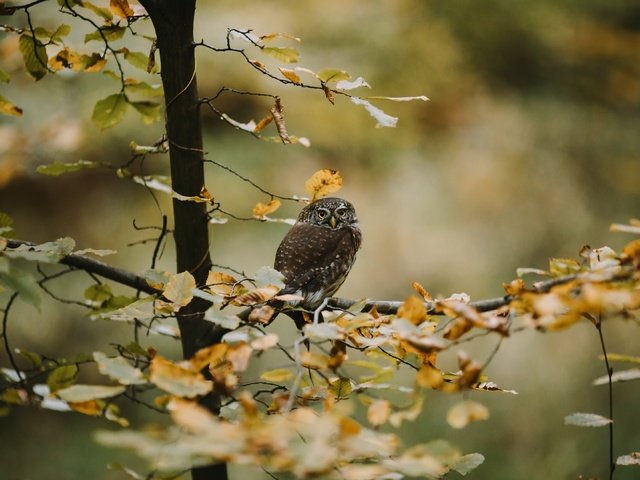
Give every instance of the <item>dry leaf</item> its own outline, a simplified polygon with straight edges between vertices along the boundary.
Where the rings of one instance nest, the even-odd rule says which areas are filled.
[[[274,212],[279,209],[281,205],[281,201],[277,199],[273,199],[266,204],[260,202],[255,205],[252,212],[254,218],[263,219],[267,215]]]
[[[378,426],[382,425],[388,421],[391,411],[391,409],[389,401],[381,399],[377,399],[372,402],[367,411],[367,418],[369,422],[372,426]]]
[[[249,306],[257,304],[266,302],[272,298],[280,291],[279,287],[272,285],[266,285],[266,286],[250,291],[239,296],[235,298],[234,303],[238,305]]]
[[[408,320],[415,325],[418,325],[424,321],[426,317],[426,308],[422,300],[417,297],[412,295],[412,296],[407,297],[402,306],[398,309],[397,316]]]
[[[450,408],[447,414],[447,422],[452,427],[458,429],[463,428],[473,421],[485,420],[489,418],[489,410],[482,404],[470,400],[466,400],[456,404]]]
[[[305,183],[305,191],[312,197],[312,201],[314,201],[338,190],[342,187],[343,180],[338,171],[329,169],[322,169],[315,172]]]

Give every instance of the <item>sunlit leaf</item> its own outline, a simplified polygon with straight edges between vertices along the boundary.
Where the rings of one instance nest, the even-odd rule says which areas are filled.
[[[110,0],[110,9],[113,14],[118,16],[124,18],[130,17],[134,15],[134,11],[130,6],[127,0]]]
[[[465,400],[454,405],[448,410],[447,417],[447,423],[452,427],[458,429],[463,428],[473,421],[486,420],[489,418],[489,410],[483,405],[477,402],[469,400]]]
[[[126,386],[113,386],[91,385],[84,385],[77,384],[61,389],[60,389],[55,392],[58,397],[68,402],[86,402],[92,400],[112,397],[121,394],[126,390]]]
[[[549,260],[550,273],[554,276],[558,276],[569,275],[574,274],[579,272],[581,268],[579,263],[575,259],[557,258],[553,258]]]
[[[310,351],[303,351],[300,356],[300,360],[303,366],[307,368],[318,370],[322,370],[327,368],[329,364],[330,357],[324,354]]]
[[[92,116],[92,120],[95,125],[100,128],[103,129],[109,128],[121,122],[125,115],[129,104],[126,96],[123,92],[117,94],[113,94],[103,99],[98,101],[95,105]]]
[[[98,166],[98,163],[91,161],[79,160],[75,162],[63,163],[56,161],[48,164],[38,165],[35,170],[40,174],[51,176],[58,176],[67,173],[76,172],[88,168],[94,168]]]
[[[93,356],[98,366],[98,369],[101,374],[106,375],[115,380],[122,385],[127,385],[144,384],[146,381],[142,372],[139,368],[134,367],[124,358],[119,356],[112,358],[110,358],[101,352],[94,352]]]
[[[600,415],[589,413],[573,413],[573,414],[566,416],[564,420],[566,425],[570,425],[584,427],[601,427],[611,424],[612,420],[607,418]]]
[[[273,382],[277,383],[286,381],[292,378],[293,376],[292,372],[289,369],[281,368],[279,369],[271,370],[263,372],[259,375],[261,379],[269,382]]]
[[[348,398],[354,388],[349,378],[340,377],[329,381],[329,390],[339,399]]]
[[[191,273],[185,271],[171,276],[164,289],[163,296],[173,303],[173,307],[175,311],[188,304],[192,300],[193,296],[192,290],[195,289],[196,285],[195,279]]]
[[[324,197],[341,189],[343,181],[339,171],[328,169],[322,169],[315,172],[305,183],[305,191],[312,196],[312,200]]]
[[[630,369],[619,371],[614,372],[611,377],[611,383],[630,381],[640,379],[640,368],[633,368],[635,369]],[[593,382],[592,385],[603,385],[609,383],[609,379],[608,375],[607,375],[596,378]]]
[[[426,308],[422,300],[413,295],[408,297],[407,297],[403,304],[399,307],[397,314],[398,317],[408,320],[414,324],[417,325],[423,322],[426,317]]]
[[[204,319],[211,322],[221,326],[222,327],[229,330],[234,330],[239,326],[241,322],[240,318],[235,315],[228,314],[221,311],[215,307],[211,307],[205,312]]]
[[[629,363],[640,364],[640,357],[611,353],[607,353],[607,359],[611,362],[622,362]],[[604,361],[604,356],[600,354],[599,358]]]
[[[288,69],[281,67],[279,69],[281,73],[282,73],[284,77],[295,84],[299,84],[302,82],[301,81],[300,77],[296,74],[294,70]]]
[[[267,43],[273,40],[282,38],[295,41],[299,43],[301,42],[301,38],[293,36],[289,34],[278,32],[259,36],[259,40],[260,40],[266,43]]]
[[[47,67],[48,59],[45,47],[38,39],[26,34],[22,34],[19,38],[19,47],[28,74],[36,80],[39,80],[45,76],[47,72]]]
[[[260,219],[264,218],[267,215],[274,212],[279,209],[281,205],[281,201],[278,199],[272,199],[266,204],[259,202],[254,206],[252,213],[253,217]]]
[[[213,385],[210,381],[206,380],[199,372],[195,372],[182,367],[158,355],[153,358],[150,367],[150,381],[163,390],[179,397],[192,398],[208,393],[212,389]]]
[[[227,122],[235,127],[240,129],[246,131],[253,133],[257,127],[256,122],[252,120],[247,123],[238,122],[230,117],[225,113],[222,113],[221,117]]]
[[[373,99],[388,100],[398,102],[405,102],[417,100],[426,101],[430,99],[423,95],[419,96],[405,96],[401,97],[381,96],[369,96],[365,98],[369,99]]]
[[[275,296],[280,290],[280,288],[274,285],[266,285],[266,286],[255,289],[243,294],[239,295],[234,299],[234,303],[238,305],[250,306],[266,302]]]
[[[372,426],[379,426],[385,424],[388,420],[391,413],[391,405],[389,401],[382,399],[375,399],[371,404],[367,410],[367,418],[369,422]]]
[[[146,82],[139,82],[135,83],[126,84],[125,88],[128,94],[132,94],[143,95],[149,97],[159,97],[164,95],[163,88],[161,84],[150,84]]]
[[[279,339],[278,335],[272,333],[268,333],[257,338],[251,341],[250,345],[252,349],[257,350],[266,350],[276,346]]]
[[[325,68],[316,73],[316,77],[323,82],[332,82],[345,81],[351,79],[350,75],[346,71],[334,68]]]
[[[103,27],[91,33],[85,35],[84,39],[85,43],[92,41],[98,40],[102,41],[103,39],[109,42],[113,41],[118,40],[123,37],[123,36],[126,31],[126,27],[118,26],[111,26]],[[88,2],[84,2],[85,4]]]
[[[357,88],[363,87],[370,88],[370,85],[361,77],[359,77],[352,81],[346,79],[338,81],[335,87],[338,90],[351,90]]]
[[[53,393],[63,388],[69,387],[75,383],[78,372],[77,366],[75,365],[66,365],[55,368],[47,377],[46,383],[50,391]]]
[[[625,466],[636,465],[636,466],[640,465],[640,452],[632,452],[631,454],[619,456],[616,460],[616,465]]]
[[[15,116],[22,116],[23,110],[5,98],[0,95],[0,114]]]
[[[376,121],[376,128],[387,127],[395,128],[398,120],[397,117],[390,116],[380,109],[374,106],[368,101],[358,97],[351,97],[352,103],[363,106]]]
[[[453,470],[454,470],[464,476],[465,476],[476,468],[484,462],[485,458],[482,454],[478,453],[473,453],[464,455],[448,466]]]
[[[287,63],[294,63],[298,61],[299,57],[299,53],[296,49],[288,47],[262,47],[262,52],[282,62]]]
[[[79,250],[73,252],[74,255],[85,255],[89,254],[101,257],[106,256],[112,255],[117,253],[117,251],[108,249],[100,249],[87,248]]]

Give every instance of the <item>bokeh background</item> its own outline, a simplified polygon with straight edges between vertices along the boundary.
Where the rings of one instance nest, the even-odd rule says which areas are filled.
[[[502,295],[501,283],[514,279],[516,267],[547,267],[548,257],[576,257],[582,245],[621,247],[631,237],[609,232],[609,225],[637,216],[640,197],[640,4],[633,0],[440,1],[422,0],[278,2],[274,1],[218,0],[198,3],[196,39],[223,47],[227,28],[249,28],[260,34],[283,32],[302,38],[300,46],[283,39],[278,45],[297,47],[301,53],[299,65],[316,70],[333,66],[365,78],[372,88],[361,95],[430,96],[430,102],[373,102],[400,121],[396,129],[378,129],[365,110],[338,96],[332,106],[320,92],[283,86],[254,71],[238,55],[198,49],[198,79],[201,96],[213,96],[222,86],[281,95],[290,134],[308,137],[311,148],[260,141],[223,123],[211,111],[203,110],[206,157],[222,163],[279,195],[304,195],[304,180],[320,167],[340,170],[345,181],[341,194],[357,206],[365,241],[356,265],[339,295],[352,298],[404,299],[416,279],[435,296],[466,291],[474,300]],[[169,201],[102,168],[53,178],[36,175],[35,166],[53,161],[92,160],[118,165],[130,158],[129,141],[151,145],[164,132],[161,124],[146,125],[131,111],[123,123],[102,133],[89,121],[94,103],[119,89],[107,75],[62,73],[35,83],[23,73],[16,34],[0,34],[0,67],[13,77],[0,93],[25,109],[23,118],[0,117],[0,209],[13,217],[19,238],[40,242],[68,235],[84,247],[116,249],[111,262],[141,273],[149,267],[153,243],[137,243],[154,235],[133,226],[160,225],[162,214],[170,214]],[[487,461],[468,477],[487,480],[607,477],[607,431],[563,426],[563,416],[579,410],[607,415],[606,387],[591,387],[592,379],[605,374],[596,330],[586,322],[561,333],[522,332],[504,342],[487,371],[493,380],[520,395],[471,395],[491,408],[491,418],[457,432],[443,421],[447,408],[461,398],[428,392],[424,414],[401,432],[406,445],[445,437],[466,452],[480,451]],[[0,419],[0,479],[71,478],[116,479],[124,475],[106,470],[106,463],[119,462],[142,469],[140,462],[129,453],[101,448],[91,441],[92,430],[111,427],[106,421],[73,414],[19,409]],[[109,342],[125,342],[132,334],[127,327],[87,320],[83,309],[46,301],[40,311],[20,303],[12,313],[9,329],[12,345],[58,357],[106,349]],[[211,229],[213,262],[250,273],[270,263],[287,225],[233,220]],[[250,216],[254,204],[269,198],[224,170],[207,165],[208,189],[225,209],[239,216]],[[638,450],[640,441],[636,384],[615,384],[616,455]],[[272,104],[265,98],[225,94],[215,106],[240,122],[263,119]],[[638,355],[637,325],[613,318],[604,328],[609,352]],[[56,13],[55,3],[32,9],[34,23],[53,29],[61,22],[73,24],[69,44],[86,53],[82,40],[86,27]],[[57,294],[77,299],[89,280],[80,275],[55,284]],[[498,338],[487,337],[463,347],[480,361],[491,353]],[[153,337],[142,341],[178,358],[176,343]],[[145,172],[167,173],[166,156],[148,157]],[[293,218],[301,205],[287,201],[277,215]],[[160,259],[159,268],[174,269],[170,243]],[[143,425],[151,417],[125,409],[134,426]],[[616,479],[639,478],[637,467],[617,470]],[[139,38],[114,44],[146,50],[149,43]],[[2,22],[24,27],[26,18],[18,14]],[[234,470],[244,478],[261,478],[259,471]],[[270,65],[275,64],[255,50],[250,55]],[[283,322],[271,328],[281,332],[290,327]],[[0,364],[9,364],[3,351]]]

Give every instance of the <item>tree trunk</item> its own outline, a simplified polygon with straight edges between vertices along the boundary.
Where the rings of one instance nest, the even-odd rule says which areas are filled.
[[[173,190],[182,195],[197,196],[204,185],[203,142],[198,97],[193,36],[193,25],[196,0],[140,0],[152,19],[156,34],[161,62],[161,76],[164,89],[166,112],[166,129],[169,143],[170,165]],[[195,278],[198,285],[204,285],[211,266],[209,251],[208,224],[205,204],[173,199],[174,219],[174,232],[177,260],[177,272],[189,271]],[[188,359],[200,348],[211,342],[210,336],[210,323],[203,320],[203,313],[209,303],[196,298],[178,313],[178,321],[182,342],[183,356]],[[193,480],[223,480],[227,478],[226,464],[218,464],[192,469]],[[217,415],[219,406],[215,397],[210,394],[200,402]]]

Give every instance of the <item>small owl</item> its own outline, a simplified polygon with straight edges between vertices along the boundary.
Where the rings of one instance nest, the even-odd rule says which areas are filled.
[[[330,197],[320,199],[308,205],[300,212],[297,221],[283,239],[276,253],[274,268],[284,274],[285,286],[280,294],[294,294],[304,299],[287,303],[292,306],[298,306],[309,311],[317,309],[327,297],[332,296],[344,282],[355,260],[357,252],[361,244],[362,237],[353,205],[344,199]],[[305,323],[300,312],[290,312],[299,329]]]

